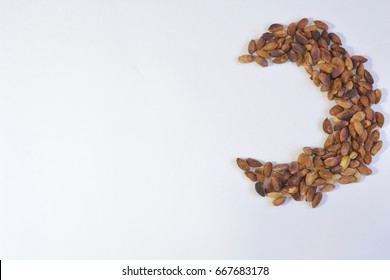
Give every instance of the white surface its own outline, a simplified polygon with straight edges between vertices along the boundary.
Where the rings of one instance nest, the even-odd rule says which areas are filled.
[[[2,278],[9,280],[18,280],[22,279],[37,280],[52,280],[54,274],[56,280],[80,279],[113,280],[129,278],[139,280],[150,278],[191,280],[196,278],[206,280],[219,278],[244,279],[255,279],[260,270],[259,266],[264,268],[256,278],[289,279],[293,275],[299,275],[299,280],[312,280],[314,274],[316,280],[324,280],[333,279],[335,274],[342,279],[365,279],[388,280],[390,273],[388,269],[390,260],[349,260],[345,261],[333,260],[268,260],[264,261],[252,260],[125,260],[6,260],[2,260]],[[251,270],[245,269],[240,272],[240,267],[247,268],[256,268]],[[175,276],[179,270],[182,275]],[[138,268],[147,268],[139,271]],[[264,267],[268,267],[268,273]],[[124,271],[128,275],[123,275]]]
[[[155,258],[194,259],[367,259],[390,258],[389,151],[389,104],[388,99],[390,30],[389,7],[382,1],[327,1],[325,6],[313,2],[261,1],[0,1],[0,259],[151,259]],[[272,207],[271,202],[258,196],[253,187],[235,165],[235,156],[250,157],[278,162],[288,162],[295,159],[303,146],[321,146],[325,138],[320,126],[331,104],[310,81],[305,71],[292,64],[276,65],[263,69],[254,65],[240,65],[235,58],[245,52],[248,40],[257,37],[273,22],[289,23],[304,16],[325,20],[341,36],[348,51],[370,57],[368,67],[374,75],[377,87],[383,89],[383,101],[375,108],[384,112],[388,121],[381,133],[385,146],[373,162],[374,175],[366,178],[361,183],[344,186],[329,194],[324,204],[313,210],[305,203],[291,202],[283,207]]]

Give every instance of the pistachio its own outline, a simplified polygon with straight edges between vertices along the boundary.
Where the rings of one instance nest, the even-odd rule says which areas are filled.
[[[246,161],[250,167],[257,168],[257,167],[261,167],[262,165],[263,164],[259,161],[255,159],[249,158],[247,158]]]
[[[271,192],[266,194],[268,195],[266,196],[273,198],[277,198],[283,195],[281,194],[283,193],[277,192]]]
[[[238,159],[237,157],[236,162],[239,168],[243,170],[244,171],[249,171],[250,167],[248,163],[243,159],[239,158]]]
[[[322,192],[329,192],[335,189],[335,185],[333,184],[327,184],[323,186],[320,190]]]
[[[332,134],[333,132],[333,128],[331,123],[329,119],[327,118],[326,118],[323,123],[323,130],[328,134]]]
[[[251,55],[242,55],[238,57],[238,61],[242,63],[249,63],[254,61],[254,57]]]
[[[273,202],[272,202],[274,206],[279,206],[283,204],[284,202],[285,204],[286,198],[282,196],[280,197],[278,197],[273,200]]]
[[[320,203],[322,199],[323,195],[322,192],[319,192],[315,194],[312,201],[312,208],[316,208]]]
[[[285,26],[279,23],[275,23],[269,26],[269,31],[262,34],[259,39],[248,41],[248,54],[239,56],[238,61],[244,63],[254,62],[263,67],[267,67],[270,60],[277,65],[289,61],[303,66],[313,82],[322,92],[326,92],[327,99],[335,101],[335,105],[329,110],[330,117],[326,117],[322,124],[323,131],[328,135],[322,147],[304,147],[297,161],[273,165],[270,161],[263,165],[260,161],[250,158],[244,159],[236,158],[237,165],[251,181],[255,182],[255,190],[260,195],[274,198],[273,204],[277,206],[286,202],[286,196],[291,196],[294,200],[300,201],[304,195],[307,201],[312,203],[313,208],[318,206],[322,198],[322,193],[335,189],[335,183],[346,184],[359,181],[362,175],[367,176],[372,174],[372,170],[368,166],[383,146],[378,129],[384,127],[384,115],[380,112],[375,112],[370,105],[380,103],[382,95],[381,89],[374,89],[374,78],[365,66],[366,58],[359,55],[350,56],[347,49],[342,46],[341,38],[333,32],[328,33],[329,26],[323,21],[315,20],[310,24],[308,18],[303,18],[296,23],[292,23]],[[317,194],[317,186],[321,190]]]

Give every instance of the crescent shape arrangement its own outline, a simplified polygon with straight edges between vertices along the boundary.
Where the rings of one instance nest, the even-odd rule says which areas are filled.
[[[328,135],[323,147],[304,147],[297,160],[290,163],[273,164],[269,161],[264,163],[252,158],[237,158],[237,164],[248,178],[255,183],[255,191],[263,197],[267,196],[273,199],[273,205],[278,206],[286,203],[289,197],[296,201],[306,200],[315,209],[320,203],[324,193],[331,191],[335,188],[335,184],[346,184],[358,182],[362,175],[367,176],[372,174],[372,170],[367,166],[372,162],[372,158],[380,151],[383,143],[380,139],[380,133],[378,129],[384,125],[384,117],[382,113],[373,110],[372,105],[379,103],[382,95],[380,90],[373,87],[374,80],[370,72],[365,69],[364,64],[368,59],[359,55],[350,55],[342,45],[341,39],[337,34],[328,32],[328,25],[322,21],[314,20],[311,24],[307,18],[303,18],[296,23],[290,23],[287,27],[277,23],[271,25],[265,33],[261,35],[259,39],[250,41],[248,47],[249,54],[242,55],[237,60],[242,63],[255,62],[263,67],[267,67],[270,60],[277,65],[289,61],[304,67],[314,84],[319,87],[321,92],[327,93],[327,98],[335,104],[329,111],[330,115],[323,122],[323,130]]]

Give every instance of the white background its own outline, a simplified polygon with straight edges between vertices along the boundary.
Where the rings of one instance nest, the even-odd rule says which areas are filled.
[[[236,156],[251,157],[280,163],[295,160],[303,146],[322,146],[325,137],[320,127],[332,103],[312,84],[305,71],[292,64],[274,65],[267,68],[238,64],[236,57],[245,52],[248,40],[259,37],[273,22],[288,23],[304,17],[325,20],[341,37],[349,53],[364,55],[370,59],[366,66],[372,73],[383,94],[382,102],[373,109],[382,111],[390,121],[388,95],[389,81],[390,19],[385,1],[373,1],[234,1],[24,1],[8,0],[0,3],[0,258],[15,259],[390,259],[389,123],[381,131],[384,146],[371,165],[375,173],[358,183],[340,187],[328,195],[318,209],[311,209],[308,204],[293,201],[282,207],[273,207],[270,200],[258,196],[252,185],[234,164]]]
[[[193,260],[129,260],[123,261],[117,260],[7,260],[2,262],[2,279],[9,280],[19,280],[23,279],[36,280],[52,280],[54,274],[56,280],[83,279],[105,280],[110,279],[175,279],[214,279],[218,278],[239,280],[256,279],[256,276],[240,275],[240,271],[240,267],[255,267],[254,271],[259,272],[259,267],[268,267],[269,274],[263,274],[264,269],[259,277],[274,280],[288,279],[293,276],[303,280],[312,280],[314,275],[316,280],[325,280],[332,279],[335,275],[343,279],[367,279],[388,280],[390,274],[388,270],[389,260],[309,260]],[[158,276],[158,269],[156,275],[146,275],[142,269],[143,276],[136,268],[159,269],[161,274],[163,267],[170,270],[180,268],[183,275],[176,276],[167,274]],[[127,267],[134,271],[136,275],[123,275],[123,268],[127,272]],[[199,270],[191,269],[206,269],[206,275]],[[248,273],[248,269],[241,272],[242,273]],[[232,272],[229,267],[233,267]]]

